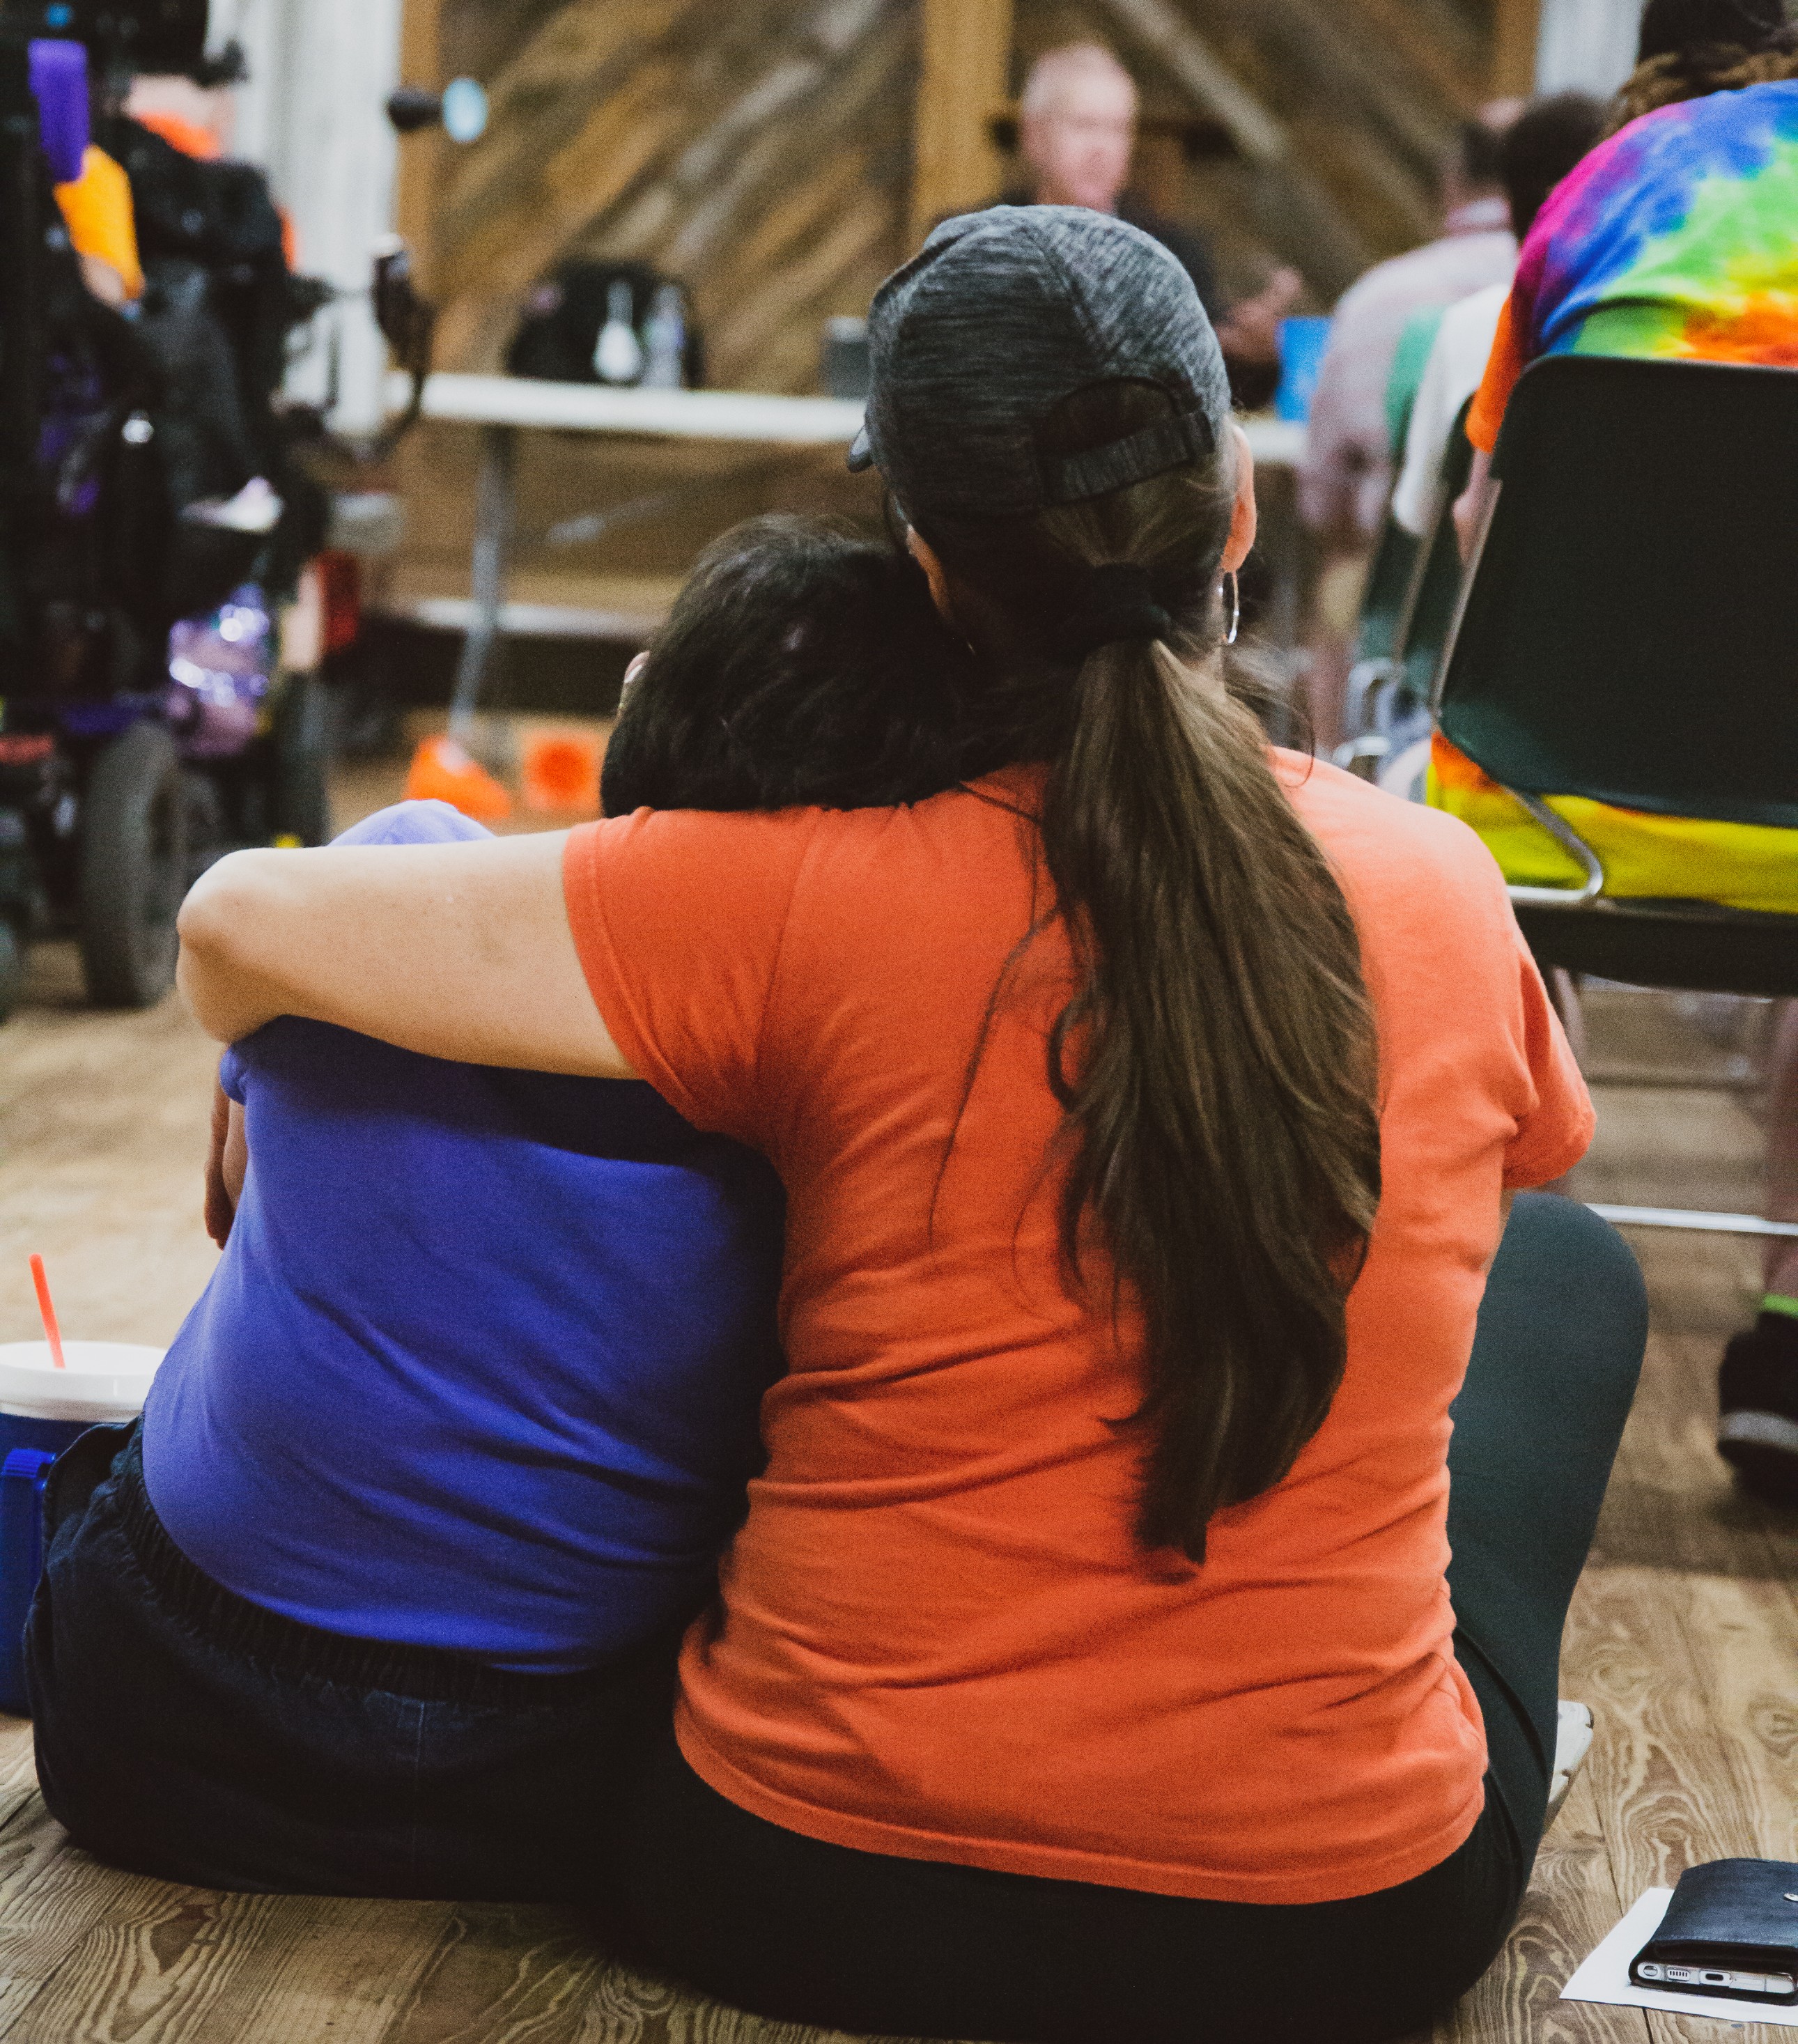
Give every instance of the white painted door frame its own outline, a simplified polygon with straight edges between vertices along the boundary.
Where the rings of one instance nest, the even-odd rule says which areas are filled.
[[[251,76],[237,90],[234,153],[263,167],[294,228],[299,270],[328,281],[345,294],[318,317],[315,344],[291,371],[288,389],[293,396],[322,402],[334,382],[337,397],[332,423],[347,432],[369,432],[380,423],[387,353],[367,304],[372,245],[393,227],[398,151],[384,104],[398,80],[402,0],[211,0],[210,40],[215,47],[234,36],[244,47]]]
[[[1577,88],[1607,96],[1616,90],[1633,69],[1642,0],[1543,0],[1538,45],[1537,86],[1543,93]]]

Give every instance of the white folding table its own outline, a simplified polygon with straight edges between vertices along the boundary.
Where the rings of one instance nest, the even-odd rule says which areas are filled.
[[[847,447],[861,427],[863,409],[860,402],[713,390],[623,389],[494,375],[435,373],[426,380],[421,411],[425,420],[475,426],[482,433],[471,567],[472,616],[458,663],[451,728],[464,728],[472,715],[500,632],[508,551],[512,533],[517,434],[528,429],[668,440],[747,443],[793,448]],[[1304,456],[1304,428],[1271,418],[1251,418],[1243,421],[1258,466],[1295,468]],[[397,412],[409,393],[406,378],[394,378],[390,400]]]

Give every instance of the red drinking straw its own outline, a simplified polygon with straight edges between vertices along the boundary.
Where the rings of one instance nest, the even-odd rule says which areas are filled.
[[[61,1339],[41,1254],[33,1253],[29,1258],[44,1329],[55,1368],[63,1369],[66,1366]]]

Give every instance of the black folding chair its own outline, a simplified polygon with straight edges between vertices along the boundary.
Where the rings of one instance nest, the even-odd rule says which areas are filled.
[[[1354,658],[1346,681],[1342,728],[1347,736],[1332,755],[1335,763],[1365,775],[1387,751],[1387,740],[1372,728],[1372,701],[1398,671],[1393,656],[1395,637],[1420,541],[1397,523],[1389,509],[1375,547],[1358,614]]]
[[[1351,671],[1351,690],[1357,676],[1366,674],[1370,680],[1385,678],[1393,654],[1396,635],[1420,544],[1416,537],[1400,525],[1389,511],[1383,524],[1367,576],[1357,621],[1354,665]]]
[[[1473,402],[1470,398],[1458,413],[1443,455],[1431,504],[1429,524],[1407,588],[1395,639],[1404,682],[1423,704],[1431,701],[1432,686],[1455,619],[1463,575],[1453,515],[1454,504],[1466,488],[1474,452],[1465,431]]]
[[[1592,357],[1550,357],[1530,368],[1512,398],[1493,464],[1500,487],[1467,578],[1433,693],[1438,727],[1455,747],[1514,795],[1585,874],[1575,887],[1511,886],[1519,921],[1540,963],[1641,986],[1760,996],[1798,996],[1798,915],[1754,913],[1692,899],[1619,898],[1608,887],[1602,859],[1543,798],[1573,795],[1655,815],[1798,829],[1798,374],[1785,369]],[[1744,1216],[1654,1209],[1601,1208],[1616,1220],[1734,1232],[1798,1235],[1798,1228]],[[1692,893],[1703,893],[1702,850],[1693,851]]]
[[[1640,985],[1759,995],[1798,995],[1798,915],[1754,914],[1692,900],[1617,899],[1597,855],[1542,798],[1574,795],[1655,814],[1798,829],[1798,374],[1781,368],[1574,356],[1545,358],[1525,373],[1510,403],[1493,466],[1500,488],[1464,590],[1434,692],[1438,726],[1455,747],[1517,797],[1585,874],[1574,889],[1513,886],[1511,895],[1532,947],[1543,963]]]

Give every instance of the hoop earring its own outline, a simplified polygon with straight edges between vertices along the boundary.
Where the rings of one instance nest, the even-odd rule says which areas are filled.
[[[1233,645],[1237,642],[1240,622],[1240,605],[1239,589],[1237,574],[1232,570],[1224,578],[1228,583],[1228,627],[1223,642],[1226,646]]]

